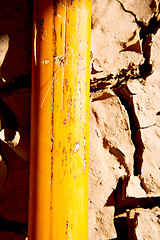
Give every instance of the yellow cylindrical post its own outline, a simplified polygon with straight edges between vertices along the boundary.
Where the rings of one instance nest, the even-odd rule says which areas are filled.
[[[52,153],[52,160],[53,158],[52,169],[51,218],[51,239],[58,240],[70,239],[77,240],[88,240],[88,185],[89,155],[89,117],[90,61],[90,47],[91,25],[91,0],[60,0],[55,2],[54,7],[54,54],[53,59],[54,63],[53,96],[52,113],[53,123],[52,136],[53,140]]]
[[[34,25],[34,37],[32,67],[32,102],[31,119],[30,184],[29,215],[29,240],[62,240],[66,239],[79,240],[88,240],[88,183],[89,161],[89,122],[90,62],[91,13],[91,0],[61,0],[57,1],[49,0],[34,0],[34,15],[33,19]]]
[[[34,0],[33,15],[33,48],[32,71],[32,82],[31,113],[31,140],[30,163],[30,173],[29,206],[29,227],[28,232],[29,240],[50,240],[50,211],[51,189],[51,119],[52,103],[51,96],[52,90],[51,86],[53,77],[53,16],[53,0]]]

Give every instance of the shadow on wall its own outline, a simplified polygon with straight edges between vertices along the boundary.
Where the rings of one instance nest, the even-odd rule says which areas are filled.
[[[112,192],[107,201],[104,207],[115,206],[114,223],[117,234],[117,240],[126,239],[130,239],[137,240],[136,234],[135,230],[137,226],[138,213],[135,212],[134,215],[132,212],[132,217],[130,214],[132,209],[138,208],[151,209],[157,206],[160,207],[160,196],[152,197],[138,197],[140,198],[126,196],[126,191],[129,179],[128,175],[127,177],[123,177],[119,178],[119,179],[116,189]]]

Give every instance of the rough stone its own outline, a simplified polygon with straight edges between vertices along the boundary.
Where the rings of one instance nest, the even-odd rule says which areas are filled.
[[[90,218],[91,223],[89,227],[90,231],[89,239],[139,239],[159,239],[159,220],[160,182],[159,178],[160,168],[159,160],[160,130],[160,84],[159,80],[160,72],[160,42],[159,1],[154,0],[142,1],[128,0],[130,1],[109,1],[93,0],[92,28],[92,39],[91,50],[93,55],[92,59],[91,76],[91,96],[90,131]],[[113,236],[105,235],[104,225],[107,231],[112,225]],[[102,220],[97,223],[96,217],[97,212]],[[106,212],[103,216],[102,205]],[[114,206],[115,212],[109,213]],[[119,170],[117,165],[119,162]]]

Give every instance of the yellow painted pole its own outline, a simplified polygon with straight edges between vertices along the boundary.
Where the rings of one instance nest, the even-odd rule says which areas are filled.
[[[89,116],[90,62],[90,47],[91,25],[91,0],[60,0],[55,2],[54,7],[54,58],[53,56],[54,64],[53,98],[52,119],[53,124],[52,135],[53,140],[52,153],[52,175],[51,212],[51,239],[58,240],[70,239],[77,240],[88,240],[88,185],[89,155]]]
[[[51,122],[52,100],[51,96],[52,90],[51,86],[53,77],[53,61],[48,61],[53,59],[53,0],[34,0],[33,15],[33,48],[32,71],[32,82],[31,113],[31,140],[30,163],[30,172],[29,205],[29,225],[28,234],[29,240],[50,240],[50,211],[51,189]]]
[[[91,16],[91,0],[34,0],[34,15],[33,19],[34,25],[34,36],[32,67],[32,99],[31,122],[31,139],[30,188],[29,211],[29,229],[28,234],[29,240],[57,240],[70,239],[77,240],[81,239],[88,240],[88,183],[89,161],[89,122],[90,58]]]

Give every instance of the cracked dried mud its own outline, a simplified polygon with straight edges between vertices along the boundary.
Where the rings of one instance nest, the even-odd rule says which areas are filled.
[[[158,239],[160,236],[159,218],[160,206],[160,184],[159,177],[160,171],[159,152],[160,136],[159,132],[160,84],[159,58],[160,52],[159,37],[160,29],[160,5],[159,1],[108,1],[102,4],[100,0],[95,0],[93,3],[92,26],[92,42],[91,49],[92,53],[91,66],[91,112],[90,135],[90,164],[92,168],[90,176],[90,239]],[[96,217],[93,213],[99,211],[99,222]],[[149,230],[146,229],[146,220],[148,222]],[[96,173],[96,177],[92,174],[93,168]],[[104,223],[106,228],[101,230]],[[103,182],[103,184],[98,186],[99,182]],[[96,184],[98,188],[92,188]],[[99,196],[95,197],[98,191]],[[95,147],[96,142],[96,152],[94,151]]]

